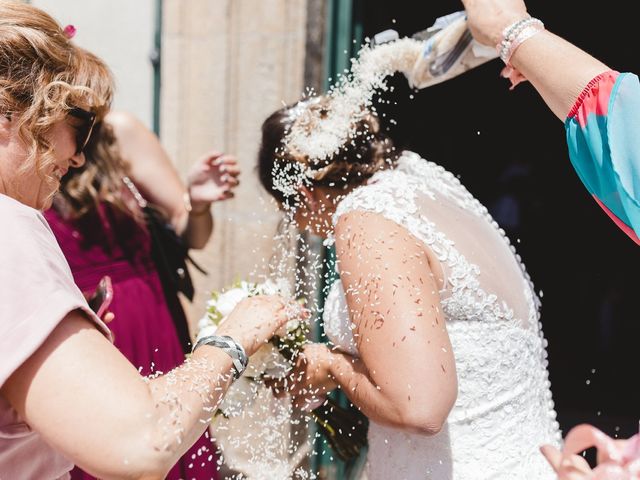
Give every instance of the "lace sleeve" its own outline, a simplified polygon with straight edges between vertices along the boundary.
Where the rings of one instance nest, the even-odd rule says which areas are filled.
[[[418,208],[416,204],[416,192],[411,186],[411,180],[409,176],[397,171],[393,172],[381,172],[374,176],[371,183],[360,187],[353,191],[339,204],[333,217],[333,225],[336,225],[340,217],[346,213],[357,210],[376,213],[412,231],[410,218],[418,215]],[[399,189],[402,184],[403,188]]]

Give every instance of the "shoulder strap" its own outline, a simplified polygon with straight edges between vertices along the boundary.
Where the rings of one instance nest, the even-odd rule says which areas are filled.
[[[122,179],[124,184],[130,191],[134,197],[141,209],[147,208],[148,203],[141,194],[135,185],[128,176],[125,175]]]

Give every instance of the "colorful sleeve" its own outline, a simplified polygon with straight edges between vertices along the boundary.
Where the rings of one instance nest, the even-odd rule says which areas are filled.
[[[634,74],[609,71],[594,78],[583,91],[570,112],[565,122],[565,126],[570,159],[578,175],[595,200],[621,229],[640,245],[640,85],[638,77]]]

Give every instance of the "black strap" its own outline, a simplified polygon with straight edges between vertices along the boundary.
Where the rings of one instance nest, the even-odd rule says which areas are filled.
[[[161,281],[166,302],[172,314],[172,317],[184,354],[191,352],[191,339],[189,329],[186,321],[182,321],[184,314],[176,312],[183,312],[177,293],[181,292],[189,301],[193,301],[194,289],[187,261],[199,271],[206,275],[207,271],[197,264],[189,254],[189,249],[182,238],[175,231],[173,227],[158,210],[144,199],[137,188],[127,176],[122,180],[132,193],[144,215],[145,221],[151,240],[151,254]]]

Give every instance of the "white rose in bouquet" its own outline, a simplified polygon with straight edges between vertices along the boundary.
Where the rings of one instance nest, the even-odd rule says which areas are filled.
[[[214,301],[213,299],[208,302],[208,306],[213,306],[219,313],[224,318],[228,316],[239,302],[251,295],[247,285],[238,288],[234,288],[221,294]]]

